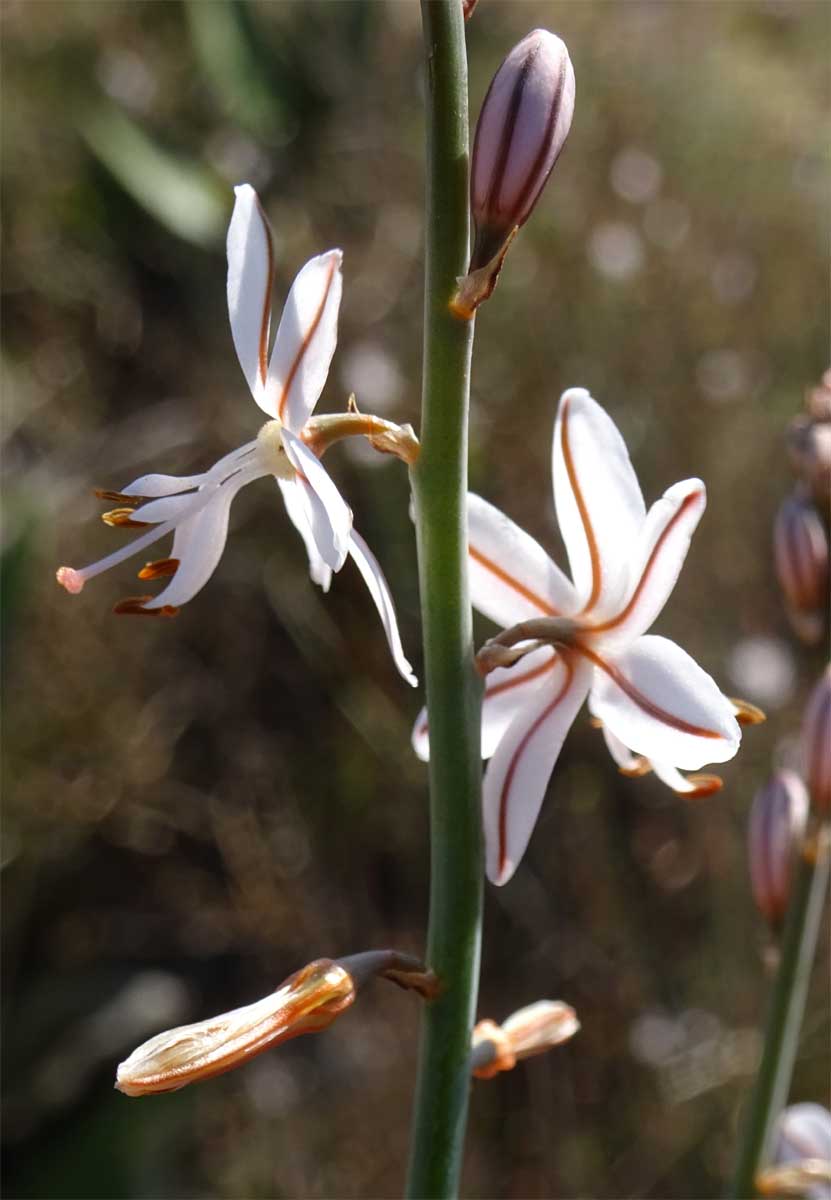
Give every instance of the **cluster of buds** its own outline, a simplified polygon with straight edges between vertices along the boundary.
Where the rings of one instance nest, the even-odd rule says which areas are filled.
[[[788,616],[795,633],[805,644],[815,644],[823,638],[829,605],[829,540],[828,517],[831,494],[831,368],[818,386],[808,390],[804,413],[791,422],[787,436],[790,460],[797,478],[793,491],[780,506],[774,525],[774,557],[776,572],[785,597]]]
[[[748,858],[752,890],[757,907],[774,932],[780,930],[789,902],[795,864],[800,855],[810,858],[828,852],[829,822],[831,818],[831,664],[826,669],[810,695],[804,711],[800,741],[801,775],[790,769],[777,770],[756,794],[752,805],[748,829]]]
[[[511,50],[494,76],[482,106],[476,128],[471,169],[471,206],[475,224],[475,242],[467,275],[461,281],[450,308],[459,316],[470,320],[478,306],[492,294],[508,249],[519,227],[528,219],[564,146],[571,126],[575,99],[575,76],[567,48],[560,38],[545,30],[535,29]]]

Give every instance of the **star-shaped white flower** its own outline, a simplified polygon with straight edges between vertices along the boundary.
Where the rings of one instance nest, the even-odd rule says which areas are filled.
[[[204,586],[216,568],[226,543],[231,502],[243,486],[269,474],[277,480],[289,515],[306,545],[312,579],[326,591],[348,556],[353,558],[377,607],[396,666],[408,683],[417,684],[402,647],[390,591],[376,558],[352,526],[352,514],[314,450],[304,441],[307,425],[324,386],[337,340],[337,323],[342,289],[341,250],[332,250],[309,261],[294,279],[269,357],[269,339],[274,268],[270,230],[254,189],[246,183],[235,188],[236,200],[227,236],[227,293],[231,329],[236,352],[254,400],[269,418],[255,439],[227,455],[202,474],[181,478],[157,474],[143,475],[117,493],[99,493],[122,506],[105,515],[108,524],[152,528],[120,550],[83,569],[60,567],[56,578],[71,593],[79,593],[87,580],[144,550],[167,534],[174,534],[170,557],[147,564],[138,574],[142,580],[173,576],[161,593],[127,600],[115,607],[117,613],[172,616]]]
[[[673,485],[647,512],[623,439],[607,414],[584,389],[571,389],[561,399],[554,433],[553,476],[556,513],[571,565],[572,581],[558,568],[536,541],[479,496],[469,495],[469,576],[473,606],[506,630],[479,653],[496,662],[522,657],[519,665],[490,669],[483,703],[482,756],[491,759],[484,778],[484,816],[488,878],[501,885],[511,877],[524,852],[564,739],[587,695],[591,713],[602,725],[610,749],[621,766],[635,766],[634,755],[678,791],[698,791],[697,780],[686,780],[678,771],[733,758],[742,738],[733,704],[684,650],[664,637],[645,636],[672,591],[706,501],[704,484],[696,478]],[[413,734],[414,747],[423,759],[429,755],[427,722],[422,712]]]

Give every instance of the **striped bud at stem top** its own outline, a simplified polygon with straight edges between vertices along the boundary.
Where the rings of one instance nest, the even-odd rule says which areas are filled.
[[[831,664],[829,664],[809,697],[803,716],[801,741],[803,772],[807,785],[813,812],[823,820],[831,819]]]
[[[469,272],[483,267],[495,257],[512,230],[526,222],[565,143],[571,125],[575,99],[575,76],[566,45],[558,36],[538,28],[526,36],[506,57],[490,85],[477,123],[471,167],[471,204],[476,227],[476,238]]]
[[[809,804],[807,789],[796,772],[784,769],[775,772],[754,797],[748,824],[748,861],[752,891],[757,907],[774,931],[779,929],[788,906],[795,859],[806,826]]]

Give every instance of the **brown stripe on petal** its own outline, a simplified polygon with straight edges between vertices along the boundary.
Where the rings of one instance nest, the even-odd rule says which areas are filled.
[[[516,220],[521,224],[526,221],[536,202],[536,198],[541,192],[559,156],[564,141],[555,155],[548,169],[543,176],[539,174],[550,147],[560,109],[567,76],[567,58],[561,61],[561,70],[556,90],[550,100],[550,108],[544,131],[537,154],[521,191],[515,201],[515,210],[521,214]]]
[[[516,123],[528,77],[541,48],[539,42],[532,47],[518,72],[506,113],[498,152],[494,160],[490,185],[484,207],[493,217],[495,209],[499,213],[500,195],[505,177],[505,171],[512,146]],[[491,88],[482,105],[483,113],[486,108]],[[480,118],[477,128],[477,135],[483,123]]]
[[[485,701],[528,682],[540,678],[554,667],[557,661],[556,656],[552,656],[549,660],[526,672],[518,674],[486,688],[483,699]]]
[[[622,673],[614,664],[607,661],[581,642],[573,642],[573,649],[582,655],[607,674],[618,687],[640,708],[663,723],[679,731],[700,737],[723,740],[723,735],[716,731],[695,725],[663,709],[641,693]]]
[[[133,509],[121,507],[101,514],[101,518],[104,523],[113,527],[140,528],[147,527],[150,523],[133,519]]]
[[[574,671],[571,662],[567,659],[562,659],[565,675],[563,684],[556,696],[536,719],[525,733],[515,750],[508,767],[500,795],[498,820],[499,874],[503,873],[507,859],[507,814],[510,796],[510,791],[519,761],[531,739],[539,728],[562,701],[568,691],[573,679]]]
[[[671,519],[665,527],[652,550],[639,580],[626,606],[614,617],[606,621],[591,627],[593,633],[605,632],[620,625],[628,618],[638,601],[648,581],[662,547],[674,528],[702,493],[698,490],[687,496]]]
[[[548,616],[558,616],[558,610],[545,600],[521,583],[474,547],[469,544],[468,553],[471,558],[486,570],[495,575],[498,579],[534,605],[542,613]]]
[[[260,332],[258,358],[261,381],[264,387],[267,379],[268,359],[268,346],[271,310],[271,301],[274,278],[274,256],[270,228],[259,198],[255,197],[257,210],[261,220],[265,237],[268,262],[267,278],[263,304]]]
[[[586,537],[590,558],[592,577],[592,589],[581,615],[589,613],[596,603],[601,590],[602,578],[602,568],[596,539],[586,503],[579,484],[568,438],[568,429],[570,401],[566,400],[562,405],[561,432],[561,446],[564,463]]]
[[[138,572],[138,578],[142,580],[153,580],[174,575],[180,564],[180,560],[176,558],[166,558],[146,563],[144,567]]]
[[[143,606],[155,598],[151,595],[136,597],[129,597],[117,603],[112,610],[115,615],[134,615],[150,617],[175,617],[179,611],[178,607],[167,605],[158,608],[150,609]]]
[[[337,265],[337,258],[333,257],[321,302],[308,330],[305,335],[296,355],[284,384],[278,406],[278,417],[285,424],[285,409],[291,386],[320,323],[328,299]]]

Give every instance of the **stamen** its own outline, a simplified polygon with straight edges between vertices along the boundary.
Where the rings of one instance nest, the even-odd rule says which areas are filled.
[[[58,583],[66,589],[69,594],[76,595],[82,591],[85,582],[83,574],[75,569],[67,566],[61,566],[56,572],[56,579]]]
[[[125,507],[120,507],[101,514],[101,518],[104,523],[112,527],[142,528],[147,526],[150,522],[138,521],[133,519],[132,515],[133,509]]]
[[[135,615],[151,617],[175,617],[179,611],[178,607],[167,605],[152,609],[144,607],[149,601],[155,598],[151,595],[135,597],[129,597],[117,603],[113,608],[113,613],[117,615]]]
[[[631,765],[627,766],[618,765],[618,770],[621,775],[630,778],[638,778],[650,773],[652,769],[651,764],[648,759],[641,755],[637,755],[633,757]]]
[[[692,790],[681,793],[685,799],[693,800],[709,796],[721,790],[723,786],[723,781],[718,775],[694,774],[686,777],[688,783],[694,786]]]
[[[142,580],[153,580],[174,575],[180,564],[180,560],[176,558],[166,558],[146,563],[144,567],[138,573],[138,578]]]
[[[746,725],[750,726],[759,724],[766,721],[766,715],[761,709],[747,701],[739,698],[728,697],[729,701],[733,705],[737,722],[741,725]]]

